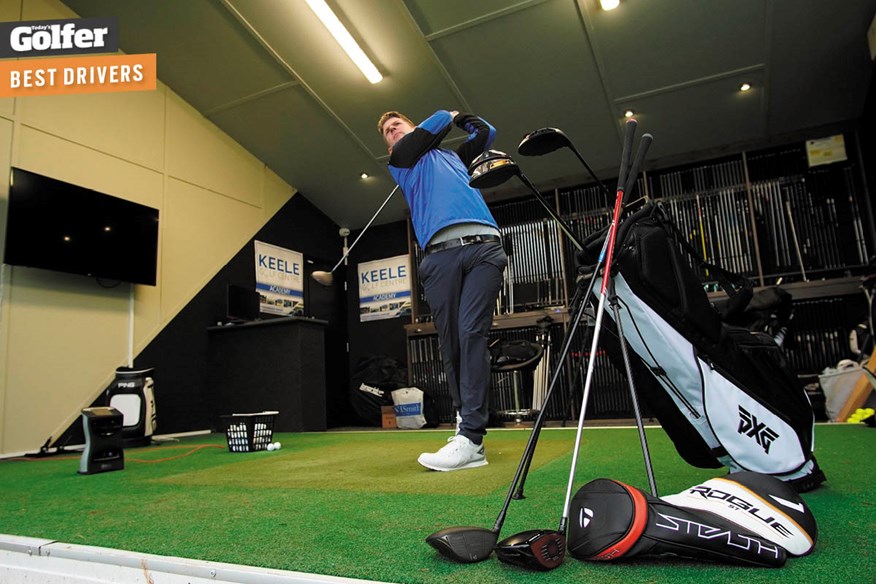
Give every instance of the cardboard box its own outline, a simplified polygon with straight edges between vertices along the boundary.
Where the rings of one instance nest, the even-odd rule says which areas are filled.
[[[382,428],[397,428],[397,423],[396,418],[395,411],[393,406],[381,406],[382,416]]]

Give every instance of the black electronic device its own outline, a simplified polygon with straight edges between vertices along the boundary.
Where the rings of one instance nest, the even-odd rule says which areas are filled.
[[[149,285],[156,285],[159,211],[147,206],[17,168],[11,168],[4,263]]]
[[[253,288],[248,288],[241,286],[230,284],[227,287],[226,318],[227,322],[249,322],[259,320],[260,316],[260,295],[258,291]]]
[[[124,469],[124,458],[122,437],[123,421],[123,414],[118,410],[112,407],[93,407],[82,409],[82,416],[83,426],[85,437],[85,446],[80,462],[79,474],[94,474],[107,471],[120,470]]]

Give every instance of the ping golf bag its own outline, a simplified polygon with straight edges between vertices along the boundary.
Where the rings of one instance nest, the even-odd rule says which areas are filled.
[[[757,473],[741,472],[710,480],[674,495],[657,498],[639,489],[611,479],[596,479],[581,487],[571,501],[567,543],[569,554],[580,560],[611,561],[641,557],[673,556],[718,562],[767,567],[781,567],[789,556],[805,555],[811,551],[817,538],[817,526],[811,511],[791,487],[775,478]]]
[[[726,467],[732,472],[747,470],[775,476],[801,492],[813,489],[825,479],[814,458],[814,415],[807,394],[784,354],[770,335],[727,324],[742,312],[752,297],[752,286],[746,279],[703,261],[681,235],[661,205],[649,202],[622,222],[618,232],[612,275],[626,342],[631,349],[633,375],[640,398],[661,423],[681,456],[691,465],[704,468]],[[691,257],[717,277],[729,297],[722,314],[714,308],[690,264]],[[585,249],[578,254],[579,272],[595,264],[605,233],[594,233],[585,242]],[[622,366],[616,328],[608,322],[603,344],[616,365]]]

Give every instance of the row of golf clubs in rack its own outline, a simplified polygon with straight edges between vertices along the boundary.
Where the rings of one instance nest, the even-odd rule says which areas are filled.
[[[808,281],[815,273],[821,277],[868,264],[867,240],[859,202],[861,190],[856,179],[860,172],[855,163],[849,160],[828,166],[808,167],[804,145],[800,144],[748,154],[742,154],[682,169],[658,173],[650,186],[650,197],[664,201],[690,244],[708,261],[740,274],[764,281],[779,279]],[[699,272],[702,280],[709,283],[710,275],[693,265]]]
[[[860,178],[860,170],[854,158],[827,166],[808,167],[805,144],[801,143],[735,155],[695,164],[652,172],[638,181],[638,192],[663,203],[690,244],[709,262],[762,283],[803,281],[839,275],[845,270],[866,267],[870,253],[862,208],[867,209]],[[527,198],[490,204],[510,255],[505,284],[496,307],[499,315],[566,304],[575,273],[574,247],[534,200]],[[612,210],[601,183],[560,189],[549,194],[553,206],[580,240],[609,225]],[[691,267],[709,291],[717,290],[716,278],[691,260]],[[419,316],[428,319],[428,306],[421,297]]]
[[[529,530],[510,536],[499,542],[498,538],[512,499],[523,497],[523,489],[547,409],[543,407],[535,421],[502,507],[492,529],[476,527],[450,527],[431,534],[425,540],[447,558],[464,563],[483,561],[495,551],[500,560],[526,568],[545,571],[555,568],[563,562],[566,552],[566,530],[583,428],[592,381],[603,316],[608,307],[606,301],[609,295],[613,296],[613,278],[609,276],[613,255],[615,238],[625,200],[625,194],[633,190],[652,139],[650,134],[643,134],[634,161],[632,152],[637,122],[630,118],[626,123],[612,221],[605,237],[599,260],[588,281],[579,280],[569,305],[570,318],[557,363],[565,363],[575,336],[587,310],[591,310],[595,284],[603,269],[592,337],[565,501],[558,530]],[[578,250],[583,250],[583,243],[523,173],[513,159],[503,152],[488,150],[473,161],[469,169],[471,187],[489,188],[516,177],[524,183]],[[564,148],[572,150],[595,180],[601,184],[583,158],[565,134],[554,128],[546,128],[529,133],[518,147],[518,153],[525,156],[543,155]],[[612,302],[626,373],[649,483],[653,496],[657,494],[650,457],[618,314],[618,304]],[[563,368],[554,367],[544,401],[549,403],[557,387]]]

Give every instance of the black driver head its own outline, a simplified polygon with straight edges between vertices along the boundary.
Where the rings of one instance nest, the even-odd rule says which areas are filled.
[[[553,152],[564,147],[571,147],[571,143],[568,137],[559,129],[550,127],[546,127],[531,132],[526,135],[520,143],[518,147],[518,153],[524,156],[539,156]]]
[[[498,532],[476,527],[452,527],[440,530],[428,536],[425,540],[442,555],[447,558],[460,563],[473,563],[485,560],[490,556],[498,538]]]
[[[515,161],[506,153],[496,150],[487,150],[474,159],[467,170],[470,176],[469,185],[474,188],[489,188],[504,183],[512,177],[520,174],[520,170]]]
[[[496,555],[501,561],[528,569],[543,571],[552,570],[561,564],[564,559],[566,547],[564,534],[558,531],[548,530],[529,530],[510,536],[498,543],[495,547]]]

